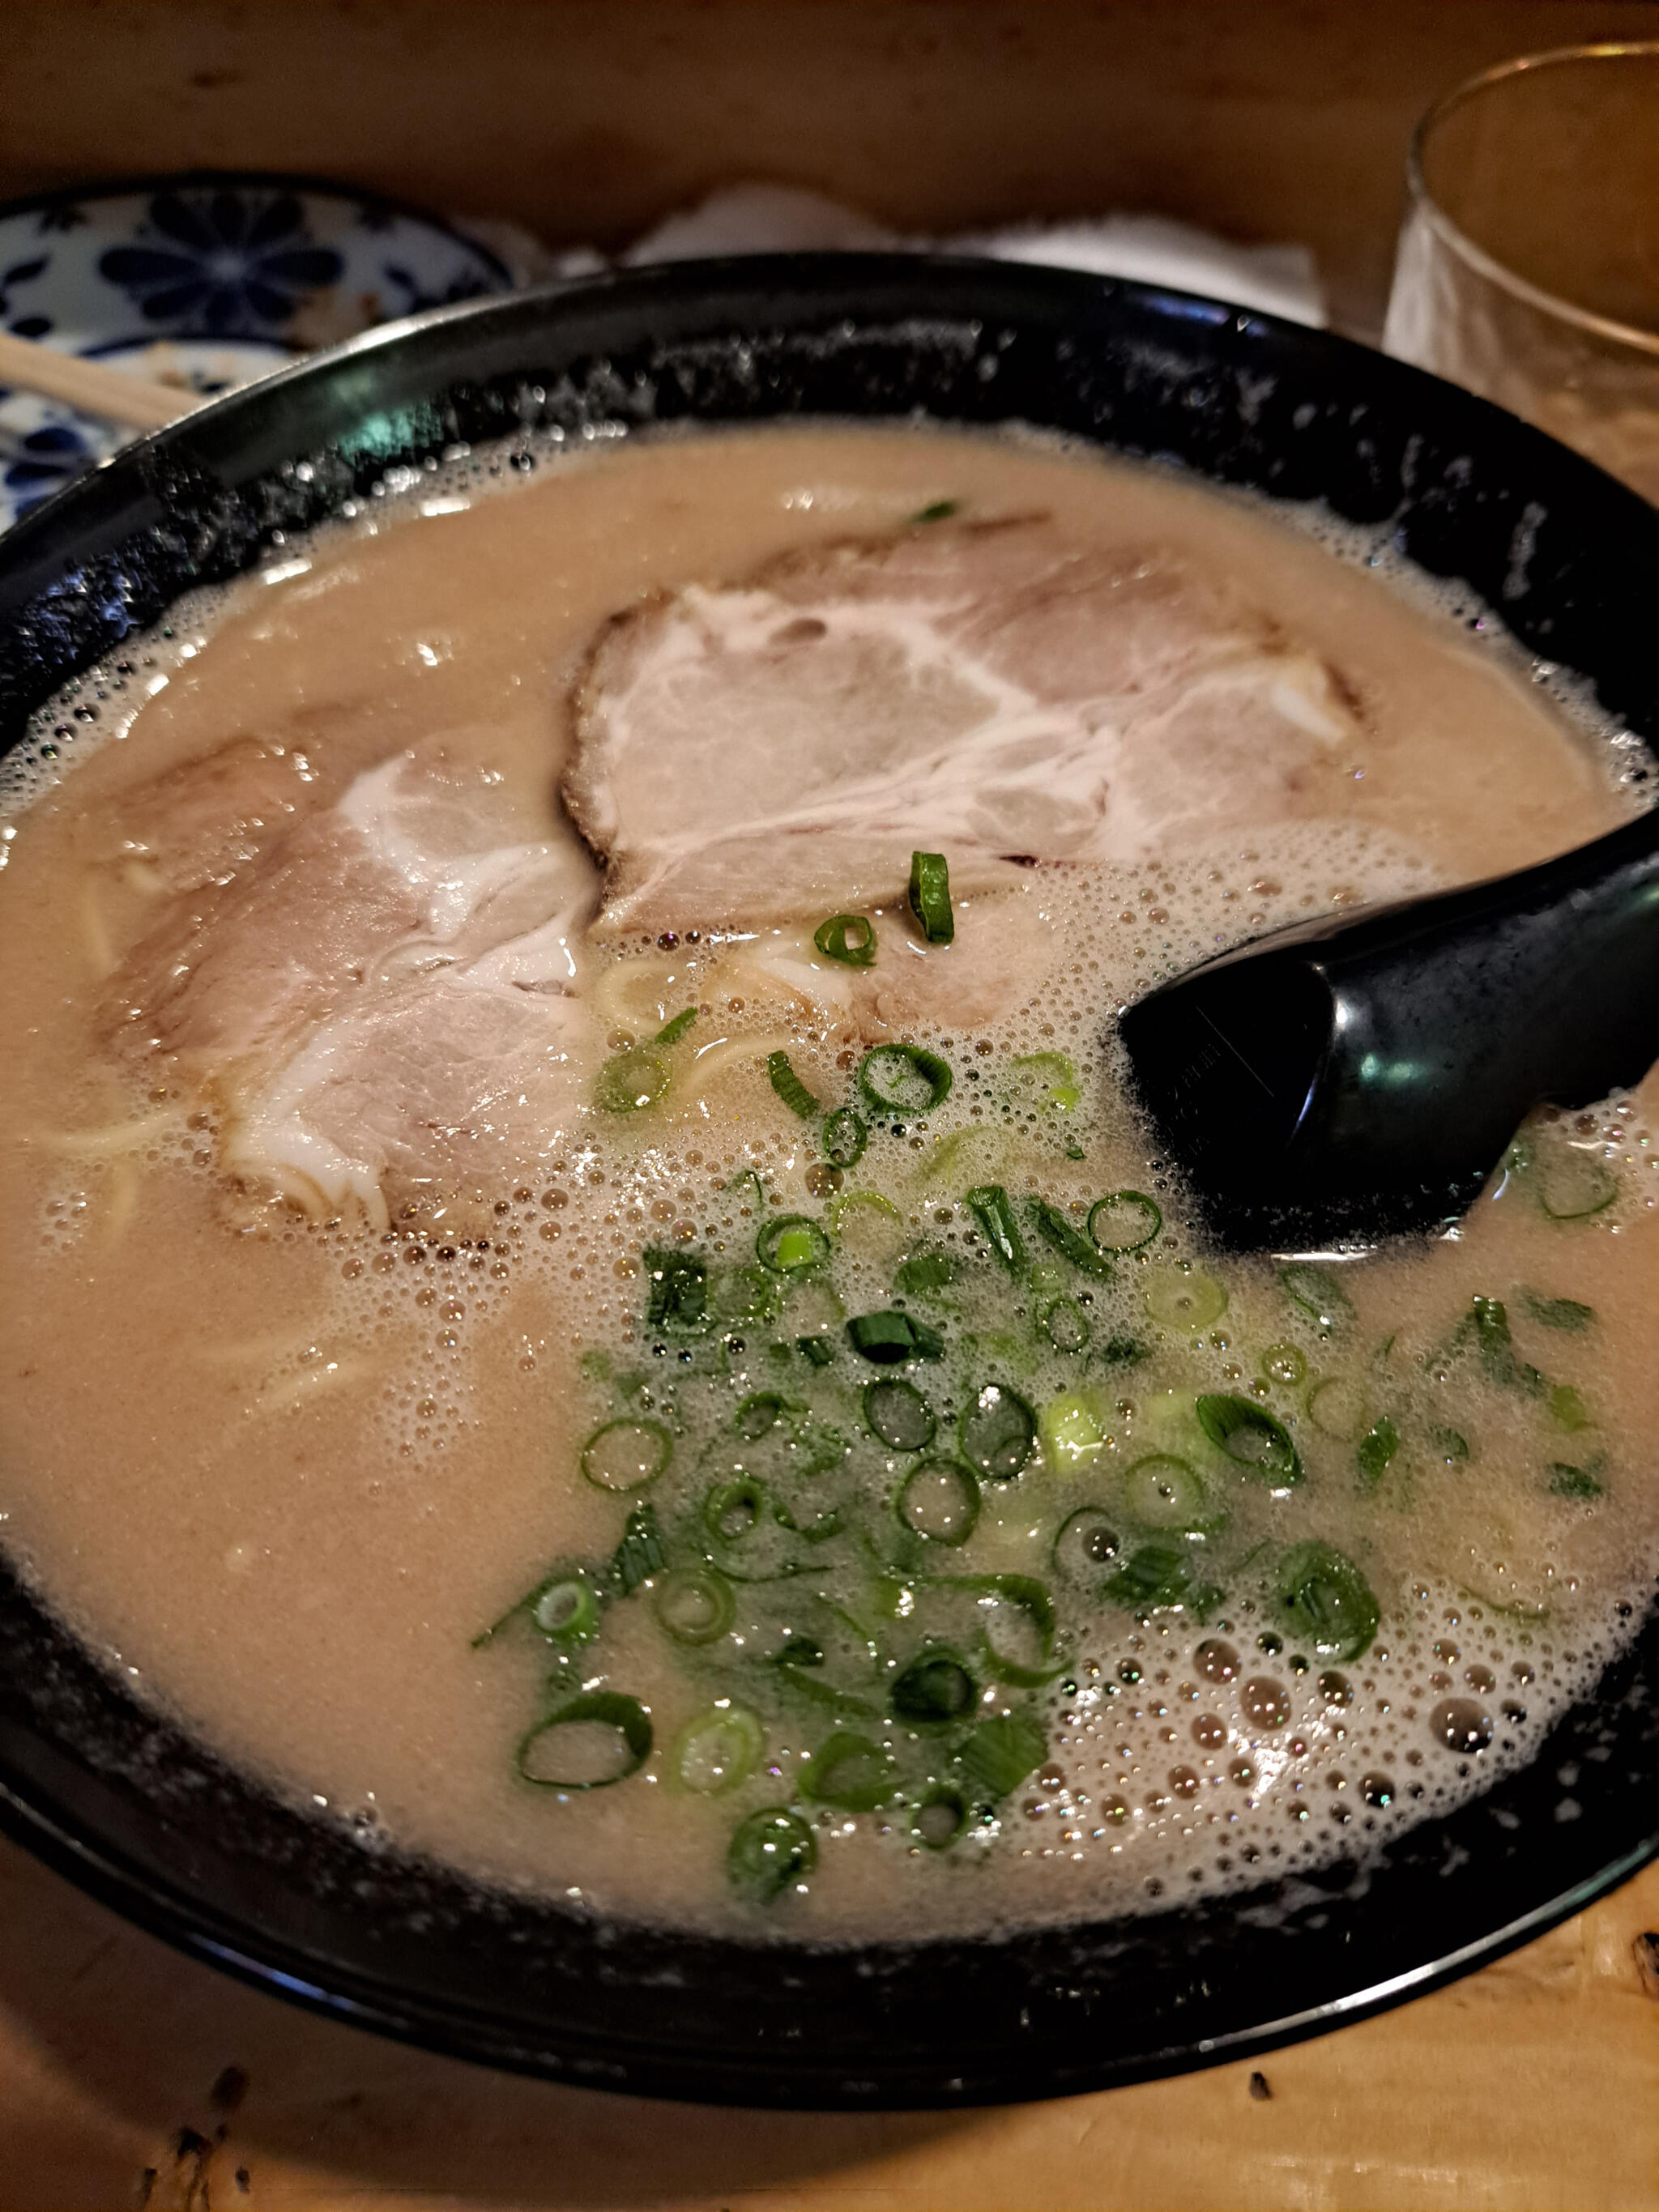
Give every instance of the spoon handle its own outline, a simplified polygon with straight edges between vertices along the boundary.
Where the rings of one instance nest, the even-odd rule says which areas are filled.
[[[1162,988],[1127,1010],[1121,1028],[1146,1104],[1208,1200],[1213,1221],[1233,1242],[1278,1242],[1296,1220],[1330,1237],[1427,1225],[1455,1214],[1474,1197],[1523,1118],[1542,1102],[1580,1107],[1640,1080],[1659,1056],[1659,809],[1586,845],[1512,875],[1340,919],[1300,925],[1239,949]]]

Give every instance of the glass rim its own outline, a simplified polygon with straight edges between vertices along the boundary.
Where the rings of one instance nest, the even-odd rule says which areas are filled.
[[[1510,58],[1472,76],[1440,97],[1425,111],[1413,128],[1407,153],[1407,179],[1412,204],[1448,249],[1495,286],[1518,301],[1578,330],[1634,351],[1659,358],[1659,335],[1598,313],[1531,283],[1487,252],[1452,218],[1429,188],[1424,169],[1424,153],[1431,132],[1447,116],[1475,95],[1510,78],[1563,64],[1608,61],[1635,57],[1659,61],[1659,40],[1585,43]]]

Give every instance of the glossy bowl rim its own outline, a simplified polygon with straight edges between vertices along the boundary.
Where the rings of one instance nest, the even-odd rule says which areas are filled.
[[[284,368],[127,449],[116,461],[42,503],[0,546],[0,608],[42,604],[63,585],[66,541],[81,536],[82,584],[106,556],[120,499],[171,520],[170,485],[198,497],[223,457],[260,448],[252,426],[275,409],[325,392],[331,378],[368,394],[368,374],[421,368],[421,348],[459,335],[480,354],[520,327],[632,315],[643,328],[678,312],[702,332],[740,337],[774,311],[785,337],[833,335],[851,301],[860,301],[859,344],[903,309],[944,299],[965,328],[1024,313],[1055,347],[1109,351],[1127,328],[1147,338],[1132,366],[1144,378],[1192,335],[1199,396],[1217,357],[1243,394],[1257,392],[1267,365],[1312,358],[1332,388],[1402,394],[1483,444],[1518,454],[1522,473],[1567,489],[1568,505],[1634,540],[1641,574],[1659,575],[1659,515],[1581,458],[1467,394],[1341,339],[1166,289],[1004,264],[890,255],[760,257],[629,272],[442,309],[375,329],[311,362]],[[461,1999],[441,2000],[270,1932],[134,1854],[75,1806],[33,1755],[58,1747],[0,1713],[0,1825],[86,1889],[195,1955],[311,2008],[460,2057],[594,2086],[737,2104],[908,2109],[1059,2094],[1232,2059],[1322,2031],[1427,1990],[1539,1934],[1659,1855],[1659,1796],[1619,1807],[1620,1832],[1559,1880],[1460,1941],[1439,1940],[1298,2006],[1264,2005],[1241,2025],[1188,2020],[1126,2048],[1069,2053],[1014,2029],[977,2064],[958,2066],[894,2039],[872,2064],[824,2063],[783,2048],[699,2048],[618,2033],[600,2052],[573,2052],[568,2023],[545,2039]],[[1093,1996],[1055,1984],[1055,1977],[1090,1971],[1082,1953],[1098,1938],[1112,1986],[1114,1948],[1170,1922],[1177,1938],[1201,1929],[1202,1915],[1171,1912],[965,1945],[864,1946],[833,1952],[803,1945],[713,1947],[735,1968],[841,1972],[849,1960],[877,1976],[945,1971],[952,1960],[994,1978],[1030,1955],[1034,2002]],[[0,672],[0,705],[15,732],[22,702],[15,655]],[[1333,433],[1351,459],[1364,447],[1358,403]],[[1463,1817],[1425,1822],[1406,1837],[1439,1840]],[[1659,738],[1659,680],[1638,725]],[[1454,434],[1445,483],[1462,482]],[[620,1921],[598,1940],[633,1940]],[[1462,1811],[1487,1808],[1508,1781]],[[1645,1663],[1656,1623],[1638,1638]],[[1121,450],[1163,452],[1125,439]],[[71,672],[59,661],[51,690]]]

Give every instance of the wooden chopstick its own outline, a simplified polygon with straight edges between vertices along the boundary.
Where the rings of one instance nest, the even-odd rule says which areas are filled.
[[[152,429],[173,422],[201,404],[199,397],[0,331],[0,383],[59,400],[88,414],[140,429]]]

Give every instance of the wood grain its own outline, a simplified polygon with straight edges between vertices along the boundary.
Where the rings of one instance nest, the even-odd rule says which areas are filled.
[[[1315,247],[1346,326],[1380,329],[1412,123],[1434,97],[1493,59],[1588,39],[1659,35],[1659,6],[1628,0],[8,0],[0,56],[0,194],[198,163],[319,173],[413,198],[434,208],[515,217],[553,241],[621,241],[719,183],[755,176],[809,185],[848,200],[899,228],[929,231],[1121,209],[1158,209],[1244,240],[1301,238]]]
[[[1261,2062],[1070,2100],[954,2116],[796,2116],[658,2105],[520,2081],[397,2047],[303,2014],[222,1978],[130,1929],[9,1846],[0,1846],[0,2205],[8,2212],[106,2212],[147,2202],[154,2212],[246,2212],[562,2208],[562,2212],[1002,2212],[1002,2208],[1233,2207],[1346,2212],[1650,2212],[1659,2206],[1659,1990],[1643,1980],[1641,1936],[1659,1928],[1659,1867],[1529,1948],[1431,1998]]]
[[[194,163],[322,172],[453,210],[514,216],[554,240],[617,241],[718,183],[756,174],[817,186],[901,227],[933,229],[1125,207],[1163,209],[1243,239],[1303,237],[1315,246],[1343,322],[1363,331],[1380,323],[1410,124],[1436,94],[1502,54],[1595,37],[1659,36],[1659,7],[1640,0],[1177,0],[1010,5],[1006,0],[9,0],[0,50],[0,194]],[[1065,2102],[957,2116],[823,2117],[701,2112],[529,2083],[405,2051],[297,2013],[180,1959],[0,1845],[0,2207],[6,2212],[395,2207],[775,2212],[992,2212],[1006,2206],[1178,2207],[1659,2212],[1659,1868],[1528,1948],[1431,1998],[1261,2063],[1261,2095],[1245,2065]]]

